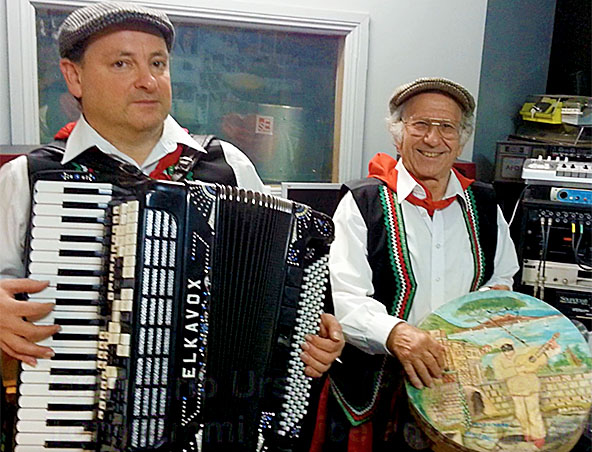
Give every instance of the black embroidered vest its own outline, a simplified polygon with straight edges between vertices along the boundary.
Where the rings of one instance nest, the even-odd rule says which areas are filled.
[[[79,177],[85,177],[81,174],[87,174],[88,181],[113,183],[122,187],[128,187],[148,178],[136,167],[128,163],[118,161],[103,153],[96,148],[90,148],[65,165],[61,164],[65,149],[66,141],[57,141],[28,153],[29,180],[32,185],[42,172],[49,171],[71,171],[80,173]],[[237,180],[233,170],[226,160],[221,145],[218,140],[211,140],[206,146],[206,153],[201,152],[185,147],[184,151],[198,156],[192,163],[190,170],[194,180],[236,186]]]
[[[373,273],[372,281],[375,292],[373,298],[385,305],[388,313],[406,319],[415,293],[415,281],[406,246],[404,224],[396,196],[381,180],[368,178],[344,185],[343,192],[351,191],[367,227],[368,261]],[[358,425],[370,419],[386,378],[395,362],[384,355],[370,355],[347,343],[342,355],[343,366],[332,366],[330,373],[331,389],[352,425]],[[474,256],[475,276],[471,290],[476,290],[493,275],[494,260],[497,243],[497,205],[493,188],[487,184],[475,182],[465,192],[468,203],[460,199],[465,216]]]

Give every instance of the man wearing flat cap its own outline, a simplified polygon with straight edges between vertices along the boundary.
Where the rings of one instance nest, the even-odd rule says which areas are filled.
[[[64,127],[56,136],[56,142],[18,158],[3,166],[0,172],[0,303],[0,348],[4,353],[35,367],[39,359],[49,359],[55,354],[51,348],[35,344],[59,331],[59,325],[35,325],[25,319],[40,319],[52,311],[53,305],[15,300],[15,293],[39,293],[47,287],[47,282],[25,279],[24,246],[31,200],[29,183],[39,172],[52,169],[86,171],[96,180],[125,186],[147,178],[166,180],[192,179],[235,186],[258,191],[267,191],[249,159],[230,143],[219,141],[206,149],[182,128],[169,114],[171,106],[171,86],[169,70],[169,54],[174,42],[175,30],[167,16],[162,12],[125,2],[105,2],[90,5],[75,11],[67,17],[58,32],[60,67],[69,91],[78,101],[82,113],[77,122]],[[322,314],[323,337],[314,336],[307,340],[302,358],[307,365],[305,372],[311,376],[320,376],[340,352],[343,342],[339,325],[333,316]]]
[[[327,385],[329,418],[324,438],[317,432],[325,450],[344,450],[348,441],[350,450],[380,450],[386,438],[394,438],[397,447],[388,450],[404,450],[403,442],[408,443],[411,451],[430,446],[416,435],[413,426],[404,422],[386,425],[393,407],[406,406],[405,398],[393,403],[393,394],[399,392],[403,374],[415,387],[431,386],[442,373],[444,348],[427,334],[414,326],[428,314],[446,302],[481,288],[510,290],[513,276],[519,268],[516,253],[505,221],[490,187],[463,176],[452,167],[473,130],[474,98],[464,87],[452,81],[440,78],[422,78],[397,88],[389,101],[388,127],[400,158],[396,160],[387,154],[378,154],[370,161],[368,178],[345,184],[343,197],[334,216],[336,235],[330,254],[331,283],[336,314],[347,340],[340,365],[332,367]]]

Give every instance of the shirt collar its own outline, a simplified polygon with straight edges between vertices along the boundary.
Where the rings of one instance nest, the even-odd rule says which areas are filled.
[[[200,145],[169,115],[165,118],[162,136],[149,155],[141,168],[135,161],[115,147],[88,124],[83,115],[81,115],[70,135],[67,140],[65,153],[61,163],[64,164],[69,162],[91,147],[96,146],[100,151],[117,159],[131,164],[141,169],[152,165],[167,154],[174,152],[177,148],[178,144],[183,144],[201,152],[206,152],[204,148]]]
[[[396,168],[398,173],[397,178],[397,194],[398,202],[400,203],[412,193],[419,198],[422,199],[426,197],[426,193],[422,186],[413,178],[404,165],[403,160],[399,158]],[[450,176],[443,200],[455,196],[459,196],[466,202],[463,188],[454,171],[450,170]]]

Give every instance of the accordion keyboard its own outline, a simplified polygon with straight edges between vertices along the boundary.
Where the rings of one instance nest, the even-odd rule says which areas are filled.
[[[94,450],[94,427],[97,363],[97,351],[99,330],[103,323],[99,308],[99,289],[101,282],[105,209],[112,196],[112,186],[108,184],[52,181],[37,181],[33,196],[33,209],[28,270],[30,278],[50,281],[49,288],[28,297],[30,301],[56,303],[53,312],[35,324],[61,324],[61,332],[39,343],[53,348],[55,355],[52,359],[39,359],[36,368],[23,364],[20,379],[16,429],[17,431],[15,452],[63,451],[74,452]]]

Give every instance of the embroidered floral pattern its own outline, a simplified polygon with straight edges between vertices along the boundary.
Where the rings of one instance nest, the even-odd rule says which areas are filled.
[[[379,194],[384,213],[384,219],[386,231],[389,238],[388,242],[388,251],[396,281],[394,297],[390,313],[399,318],[406,320],[408,317],[417,286],[411,265],[406,238],[405,229],[401,208],[397,200],[397,194],[385,186],[379,187]]]
[[[470,290],[471,292],[477,290],[484,282],[484,255],[479,238],[479,217],[477,212],[475,199],[471,187],[468,187],[465,191],[465,196],[468,201],[464,210],[462,208],[469,235],[472,250],[474,266],[474,276]]]

